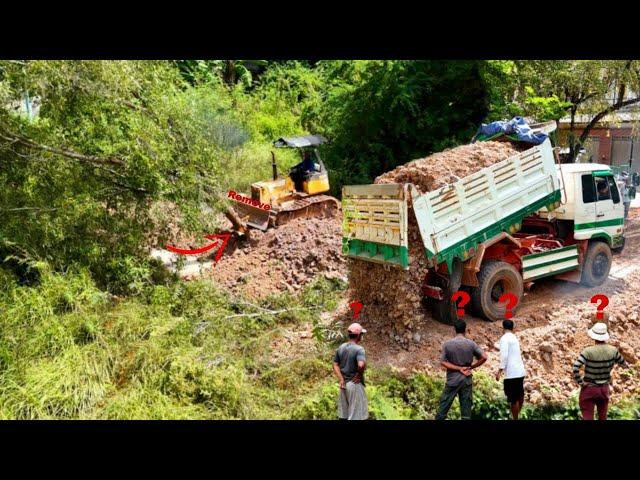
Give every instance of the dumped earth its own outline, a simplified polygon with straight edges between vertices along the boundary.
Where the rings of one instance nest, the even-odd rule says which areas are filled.
[[[211,278],[224,290],[254,298],[262,298],[272,294],[285,291],[296,292],[320,274],[330,278],[340,278],[346,282],[346,261],[341,252],[341,218],[339,213],[333,218],[300,218],[266,231],[252,230],[250,239],[230,242],[218,263],[214,264],[211,260],[215,253],[206,256],[203,262],[192,256],[187,259],[185,265],[180,270],[180,275],[186,279],[200,277]],[[166,251],[154,250],[153,255],[165,261],[166,265],[175,265],[176,255]],[[198,246],[198,242],[192,240],[183,244],[189,249]],[[231,229],[230,222],[227,229]]]
[[[329,278],[338,277],[345,281],[345,259],[341,253],[341,219],[339,214],[332,218],[299,218],[265,232],[253,230],[249,241],[236,243],[206,275],[212,277],[221,287],[252,297],[263,297],[285,290],[295,292],[311,281],[316,275],[323,274]]]
[[[386,322],[391,318],[393,325],[393,339],[405,345],[411,342],[415,334],[416,322],[426,314],[422,302],[421,285],[427,271],[422,243],[416,220],[409,201],[409,255],[410,267],[408,271],[398,269],[391,266],[349,259],[349,275],[352,299],[360,301],[369,306],[368,316],[373,322],[378,320]],[[519,152],[510,142],[497,142],[493,141],[464,145],[437,153],[425,158],[412,161],[378,177],[374,183],[412,183],[423,193],[433,190],[508,158]]]

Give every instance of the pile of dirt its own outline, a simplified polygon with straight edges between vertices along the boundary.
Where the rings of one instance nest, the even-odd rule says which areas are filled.
[[[427,271],[423,246],[413,211],[410,205],[408,226],[409,242],[409,270],[405,271],[386,265],[376,264],[359,260],[349,260],[350,296],[355,300],[359,300],[368,306],[368,320],[374,324],[385,325],[392,324],[394,328],[393,337],[400,343],[410,342],[418,320],[423,318],[425,314],[422,304],[421,283]],[[445,185],[505,159],[518,153],[518,149],[513,144],[506,142],[481,142],[449,149],[425,158],[415,160],[399,167],[376,178],[375,183],[413,183],[422,194]]]
[[[236,242],[227,247],[218,263],[205,271],[205,275],[212,278],[220,286],[235,293],[257,298],[261,298],[280,291],[295,292],[311,281],[317,275],[321,274],[331,278],[340,278],[346,281],[346,263],[341,251],[341,217],[339,213],[335,216],[327,218],[300,218],[266,231],[252,230],[250,240]]]

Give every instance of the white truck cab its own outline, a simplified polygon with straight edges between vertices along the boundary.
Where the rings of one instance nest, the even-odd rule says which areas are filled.
[[[542,209],[539,213],[542,218],[562,220],[573,222],[573,239],[578,240],[587,240],[600,238],[606,241],[613,250],[623,247],[624,213],[624,206],[613,173],[608,165],[589,163],[580,164],[564,164],[557,166],[561,192],[561,206],[552,212]]]

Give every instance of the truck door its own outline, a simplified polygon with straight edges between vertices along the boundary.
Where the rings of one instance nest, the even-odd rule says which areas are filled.
[[[607,171],[599,171],[581,174],[581,192],[576,191],[575,214],[575,225],[574,238],[578,240],[587,240],[593,238],[602,238],[607,240],[613,248],[620,245],[622,241],[622,234],[624,209],[616,183],[611,173]]]
[[[596,212],[595,226],[598,231],[609,237],[613,248],[618,244],[622,233],[624,209],[621,197],[615,181],[613,175],[609,174],[599,174],[593,173],[596,190],[595,214]]]
[[[594,176],[594,178],[596,189],[596,223],[598,224],[608,219],[612,218],[614,209],[612,190],[615,190],[617,203],[621,202],[619,196],[615,182],[613,182],[613,188],[610,184],[607,176]]]

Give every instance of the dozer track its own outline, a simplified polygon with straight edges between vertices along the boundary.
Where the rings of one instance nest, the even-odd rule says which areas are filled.
[[[333,216],[340,210],[340,204],[336,198],[326,195],[317,195],[298,199],[288,203],[271,211],[270,225],[275,226],[284,224],[296,218],[325,218]]]

